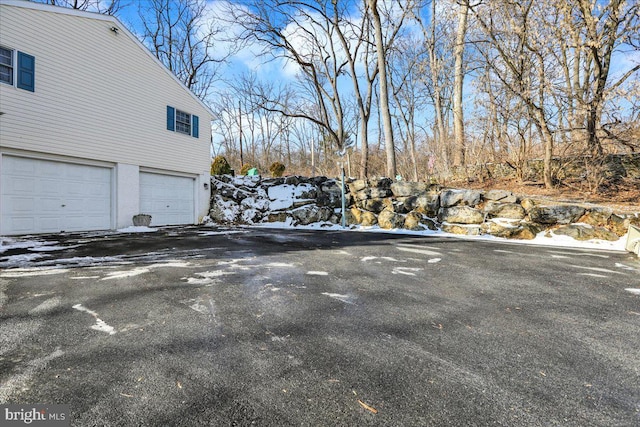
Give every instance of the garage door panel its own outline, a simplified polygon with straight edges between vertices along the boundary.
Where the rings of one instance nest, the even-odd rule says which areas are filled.
[[[6,168],[10,173],[14,175],[33,176],[35,172],[36,168],[36,164],[28,159],[14,158],[17,160],[7,164],[3,164],[3,169]]]
[[[111,176],[112,172],[110,168],[10,156],[1,157],[2,163],[2,187],[0,193],[2,200],[2,216],[1,229],[3,234],[16,234],[109,229],[112,225],[112,189]]]
[[[46,216],[48,212],[55,212],[59,210],[62,204],[60,199],[56,197],[57,198],[31,198],[33,205],[28,211],[35,212],[38,208],[38,206],[36,206],[36,202],[39,205],[39,209],[42,211],[41,216]]]
[[[39,178],[34,181],[34,187],[28,190],[31,193],[39,194],[58,195],[62,194],[64,189],[61,185],[61,181],[58,179],[48,178]]]
[[[32,212],[35,208],[35,202],[33,198],[27,197],[16,197],[14,200],[14,210],[17,212]]]
[[[30,230],[34,230],[34,220],[30,218],[20,218],[11,221],[12,227],[17,230],[16,234],[26,234],[30,232]]]
[[[144,172],[140,174],[140,212],[152,215],[151,225],[166,225],[189,224],[194,223],[194,179],[192,178]]]

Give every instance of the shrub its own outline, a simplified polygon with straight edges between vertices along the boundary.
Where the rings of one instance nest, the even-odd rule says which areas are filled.
[[[271,172],[272,177],[281,177],[283,174],[285,170],[285,165],[279,162],[273,162],[269,168],[270,174]]]
[[[247,172],[254,167],[250,164],[248,163],[244,163],[246,164],[243,164],[240,171],[240,175],[247,175]]]
[[[221,155],[217,155],[214,159],[211,165],[210,174],[213,175],[223,175],[232,173],[231,167],[225,157]]]

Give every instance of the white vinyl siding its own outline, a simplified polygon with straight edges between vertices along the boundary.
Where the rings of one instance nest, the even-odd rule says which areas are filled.
[[[117,35],[110,29],[115,23],[99,15],[94,18],[40,10],[4,5],[0,9],[0,38],[4,45],[33,55],[37,62],[37,91],[29,93],[0,83],[0,132],[2,136],[2,147],[117,163],[135,164],[145,167],[200,175],[210,167],[210,112],[199,103],[122,28]],[[167,104],[201,117],[199,128],[200,138],[185,138],[180,134],[166,131],[166,108]]]

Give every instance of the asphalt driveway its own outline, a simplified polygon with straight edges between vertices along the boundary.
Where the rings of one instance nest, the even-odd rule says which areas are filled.
[[[352,232],[322,232],[257,229],[166,228],[149,234],[90,233],[58,236],[37,236],[38,246],[12,249],[0,255],[0,327],[0,403],[70,404],[73,425],[310,425],[350,425],[425,426],[432,425],[585,426],[640,425],[640,296],[632,290],[640,288],[640,261],[629,254],[430,237],[412,237]]]

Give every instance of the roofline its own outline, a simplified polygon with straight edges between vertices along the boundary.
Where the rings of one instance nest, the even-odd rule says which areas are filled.
[[[210,114],[212,120],[216,116],[208,105],[207,105],[199,98],[182,82],[157,58],[152,53],[117,17],[94,12],[84,11],[46,4],[32,2],[27,0],[0,0],[0,5],[12,6],[27,9],[43,11],[53,13],[58,13],[66,15],[98,20],[112,23],[118,25],[120,30],[125,33],[131,39],[158,65],[192,97],[196,101]]]

